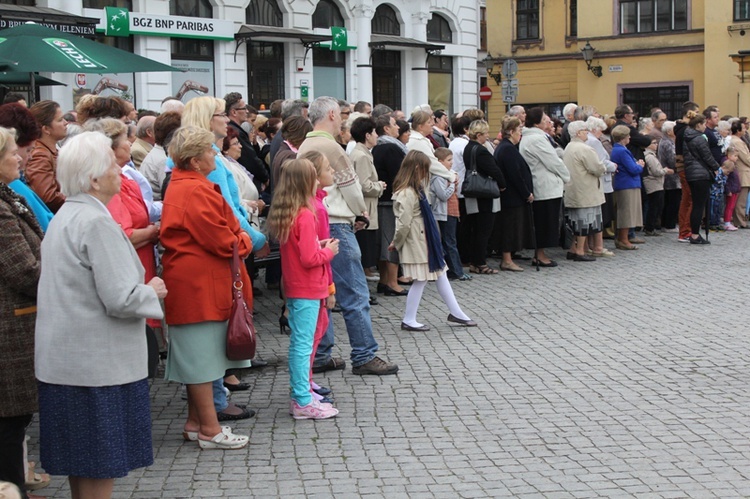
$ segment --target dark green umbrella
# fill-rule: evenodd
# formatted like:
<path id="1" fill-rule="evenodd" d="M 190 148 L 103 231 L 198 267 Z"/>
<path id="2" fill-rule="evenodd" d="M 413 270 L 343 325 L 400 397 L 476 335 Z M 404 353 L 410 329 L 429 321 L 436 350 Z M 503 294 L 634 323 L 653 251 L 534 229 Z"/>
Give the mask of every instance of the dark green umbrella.
<path id="1" fill-rule="evenodd" d="M 15 85 L 29 84 L 29 75 L 26 73 L 6 73 L 0 72 L 0 86 Z M 46 77 L 35 74 L 34 77 L 36 85 L 43 86 L 66 86 L 66 84 Z"/>
<path id="2" fill-rule="evenodd" d="M 97 42 L 73 35 L 68 34 L 33 23 L 28 23 L 16 27 L 0 31 L 0 71 L 19 73 L 46 72 L 81 73 L 121 73 L 175 71 L 179 69 Z"/>

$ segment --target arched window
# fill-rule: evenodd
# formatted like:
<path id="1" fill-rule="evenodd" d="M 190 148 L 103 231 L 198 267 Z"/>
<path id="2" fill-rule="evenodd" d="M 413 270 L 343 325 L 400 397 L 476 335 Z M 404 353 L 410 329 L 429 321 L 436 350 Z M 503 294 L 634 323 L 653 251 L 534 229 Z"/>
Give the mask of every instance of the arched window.
<path id="1" fill-rule="evenodd" d="M 427 24 L 426 36 L 428 41 L 439 42 L 452 43 L 452 31 L 448 22 L 443 16 L 433 13 L 431 18 Z"/>
<path id="2" fill-rule="evenodd" d="M 394 9 L 386 4 L 382 4 L 376 8 L 376 11 L 371 23 L 371 30 L 373 34 L 393 35 L 397 36 L 401 36 L 401 27 Z"/>
<path id="3" fill-rule="evenodd" d="M 283 27 L 283 15 L 276 0 L 252 0 L 246 10 L 246 24 L 279 27 Z"/>
<path id="4" fill-rule="evenodd" d="M 171 38 L 171 45 L 172 57 L 176 59 L 194 59 L 213 60 L 213 40 L 206 40 L 182 38 Z M 213 18 L 213 8 L 208 0 L 170 0 L 170 15 L 188 17 L 209 18 Z"/>
<path id="5" fill-rule="evenodd" d="M 331 27 L 331 26 L 344 27 L 344 20 L 339 8 L 330 0 L 320 0 L 313 15 L 312 24 L 313 28 L 320 28 L 327 29 Z"/>

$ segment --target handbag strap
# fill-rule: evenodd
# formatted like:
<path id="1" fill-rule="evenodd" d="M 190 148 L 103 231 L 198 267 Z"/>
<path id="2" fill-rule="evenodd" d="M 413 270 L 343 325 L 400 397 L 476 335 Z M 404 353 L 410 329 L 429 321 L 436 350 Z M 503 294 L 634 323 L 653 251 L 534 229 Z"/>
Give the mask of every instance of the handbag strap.
<path id="1" fill-rule="evenodd" d="M 239 291 L 243 288 L 244 284 L 241 278 L 240 267 L 240 260 L 238 250 L 238 242 L 235 240 L 233 243 L 233 255 L 231 260 L 230 265 L 233 281 L 233 291 Z"/>
<path id="2" fill-rule="evenodd" d="M 479 146 L 479 145 L 472 149 L 470 157 L 470 162 L 469 169 L 473 171 L 476 171 L 476 153 Z"/>

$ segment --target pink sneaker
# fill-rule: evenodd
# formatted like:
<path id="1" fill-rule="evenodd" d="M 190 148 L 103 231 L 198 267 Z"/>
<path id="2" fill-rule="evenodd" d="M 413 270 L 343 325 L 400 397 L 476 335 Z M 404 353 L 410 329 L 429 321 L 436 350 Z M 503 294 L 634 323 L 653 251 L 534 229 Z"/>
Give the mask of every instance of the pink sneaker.
<path id="1" fill-rule="evenodd" d="M 725 230 L 728 231 L 735 231 L 739 229 L 730 222 L 726 222 L 725 225 Z"/>
<path id="2" fill-rule="evenodd" d="M 317 402 L 314 398 L 311 403 L 305 406 L 300 406 L 296 401 L 292 400 L 291 405 L 293 419 L 328 419 L 338 415 L 339 411 L 330 404 Z"/>

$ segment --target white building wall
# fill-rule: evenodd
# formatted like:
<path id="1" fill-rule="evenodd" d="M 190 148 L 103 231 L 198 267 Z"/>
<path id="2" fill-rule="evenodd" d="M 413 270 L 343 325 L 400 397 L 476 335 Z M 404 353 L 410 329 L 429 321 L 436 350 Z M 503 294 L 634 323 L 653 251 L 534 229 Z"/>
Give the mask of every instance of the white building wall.
<path id="1" fill-rule="evenodd" d="M 477 65 L 477 49 L 479 42 L 479 3 L 475 0 L 388 0 L 387 4 L 394 8 L 402 25 L 402 36 L 426 42 L 426 25 L 433 11 L 448 19 L 453 31 L 453 43 L 447 45 L 441 55 L 453 57 L 453 92 L 454 112 L 476 106 L 478 90 Z M 347 78 L 347 96 L 351 101 L 361 100 L 372 101 L 372 78 L 373 70 L 370 66 L 371 21 L 377 6 L 384 2 L 370 2 L 366 0 L 336 0 L 349 33 L 349 43 L 358 49 L 346 52 Z M 216 95 L 220 97 L 233 90 L 247 96 L 247 52 L 244 43 L 236 50 L 235 42 L 215 41 L 214 72 Z M 428 80 L 425 68 L 426 54 L 422 48 L 393 48 L 402 51 L 402 106 L 406 111 L 426 102 L 428 93 Z M 312 52 L 308 53 L 305 60 L 305 47 L 297 41 L 291 40 L 285 44 L 285 93 L 288 98 L 300 98 L 300 81 L 307 80 L 311 96 L 326 94 L 324 89 L 316 89 L 313 77 Z M 136 108 L 158 109 L 163 98 L 172 94 L 172 73 L 143 73 L 135 75 Z M 285 27 L 312 30 L 312 16 L 318 0 L 279 0 L 279 6 L 283 13 Z M 134 36 L 135 53 L 167 64 L 171 63 L 170 39 L 164 37 Z M 215 18 L 234 21 L 236 30 L 244 23 L 246 9 L 250 0 L 212 0 Z M 56 100 L 66 109 L 72 108 L 72 92 L 75 75 L 44 74 L 69 84 L 67 87 L 42 87 L 42 97 Z M 78 15 L 97 16 L 99 11 L 83 9 L 81 0 L 39 0 L 38 5 L 57 9 Z M 169 16 L 169 0 L 134 0 L 134 11 Z M 298 61 L 302 63 L 298 71 Z"/>

